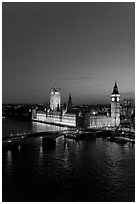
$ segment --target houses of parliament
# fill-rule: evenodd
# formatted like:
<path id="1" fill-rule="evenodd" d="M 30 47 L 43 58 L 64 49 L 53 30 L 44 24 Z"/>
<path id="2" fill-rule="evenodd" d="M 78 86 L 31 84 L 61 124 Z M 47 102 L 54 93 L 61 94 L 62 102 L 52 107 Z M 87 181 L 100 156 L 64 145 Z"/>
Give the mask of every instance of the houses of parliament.
<path id="1" fill-rule="evenodd" d="M 95 115 L 88 112 L 83 111 L 73 108 L 71 94 L 70 94 L 67 105 L 65 106 L 61 105 L 61 91 L 55 87 L 54 88 L 50 90 L 50 99 L 49 106 L 46 106 L 44 111 L 38 110 L 36 110 L 36 109 L 32 111 L 32 120 L 44 122 L 51 124 L 74 127 L 92 128 L 113 127 L 118 127 L 120 123 L 120 92 L 119 94 L 117 83 L 115 82 L 112 93 L 111 94 L 111 115 Z"/>

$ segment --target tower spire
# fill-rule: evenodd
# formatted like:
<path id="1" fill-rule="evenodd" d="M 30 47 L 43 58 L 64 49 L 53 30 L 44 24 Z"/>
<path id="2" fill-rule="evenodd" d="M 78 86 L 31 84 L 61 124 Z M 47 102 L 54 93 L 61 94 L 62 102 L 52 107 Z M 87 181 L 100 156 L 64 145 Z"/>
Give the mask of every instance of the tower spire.
<path id="1" fill-rule="evenodd" d="M 118 89 L 118 87 L 115 79 L 115 85 L 114 85 L 112 94 L 119 94 Z"/>
<path id="2" fill-rule="evenodd" d="M 69 95 L 69 100 L 73 99 L 71 97 L 71 92 Z"/>
<path id="3" fill-rule="evenodd" d="M 67 105 L 68 111 L 69 113 L 72 109 L 72 104 L 73 106 L 72 101 L 71 93 L 70 92 Z"/>

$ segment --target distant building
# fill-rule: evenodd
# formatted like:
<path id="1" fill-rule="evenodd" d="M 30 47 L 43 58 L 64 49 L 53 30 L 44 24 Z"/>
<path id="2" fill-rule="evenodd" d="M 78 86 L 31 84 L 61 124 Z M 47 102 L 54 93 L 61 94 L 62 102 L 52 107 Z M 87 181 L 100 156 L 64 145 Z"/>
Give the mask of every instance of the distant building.
<path id="1" fill-rule="evenodd" d="M 111 117 L 104 115 L 94 115 L 96 116 L 92 115 L 90 117 L 90 126 L 88 127 L 93 128 L 97 128 L 110 127 L 111 125 Z"/>
<path id="2" fill-rule="evenodd" d="M 124 99 L 123 102 L 122 106 L 121 115 L 124 116 L 123 118 L 129 119 L 133 113 L 134 112 L 134 108 L 133 99 Z"/>
<path id="3" fill-rule="evenodd" d="M 133 106 L 133 99 L 124 99 L 123 101 L 123 105 L 126 106 L 131 106 L 129 107 Z"/>
<path id="4" fill-rule="evenodd" d="M 133 124 L 135 128 L 135 109 L 133 113 L 131 116 L 131 124 Z"/>
<path id="5" fill-rule="evenodd" d="M 50 90 L 50 109 L 53 111 L 59 111 L 60 110 L 61 102 L 61 96 L 60 89 L 57 89 L 55 86 L 54 88 Z"/>

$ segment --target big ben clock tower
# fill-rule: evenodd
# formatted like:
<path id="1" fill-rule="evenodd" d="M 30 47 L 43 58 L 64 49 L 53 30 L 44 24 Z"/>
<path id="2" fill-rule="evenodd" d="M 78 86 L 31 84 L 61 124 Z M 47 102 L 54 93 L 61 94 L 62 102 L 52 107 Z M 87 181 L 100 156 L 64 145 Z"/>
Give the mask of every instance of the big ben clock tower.
<path id="1" fill-rule="evenodd" d="M 118 88 L 116 82 L 115 83 L 115 84 L 113 88 L 113 91 L 111 95 L 111 126 L 116 127 L 120 124 L 120 95 L 118 91 Z"/>

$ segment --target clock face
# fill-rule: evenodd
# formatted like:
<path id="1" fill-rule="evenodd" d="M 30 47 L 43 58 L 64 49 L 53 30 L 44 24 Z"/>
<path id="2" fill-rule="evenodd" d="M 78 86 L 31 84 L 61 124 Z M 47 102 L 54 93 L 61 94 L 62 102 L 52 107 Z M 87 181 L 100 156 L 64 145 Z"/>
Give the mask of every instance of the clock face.
<path id="1" fill-rule="evenodd" d="M 116 100 L 114 99 L 116 98 L 112 97 L 112 101 Z"/>
<path id="2" fill-rule="evenodd" d="M 117 99 L 118 103 L 120 99 L 118 97 Z"/>

